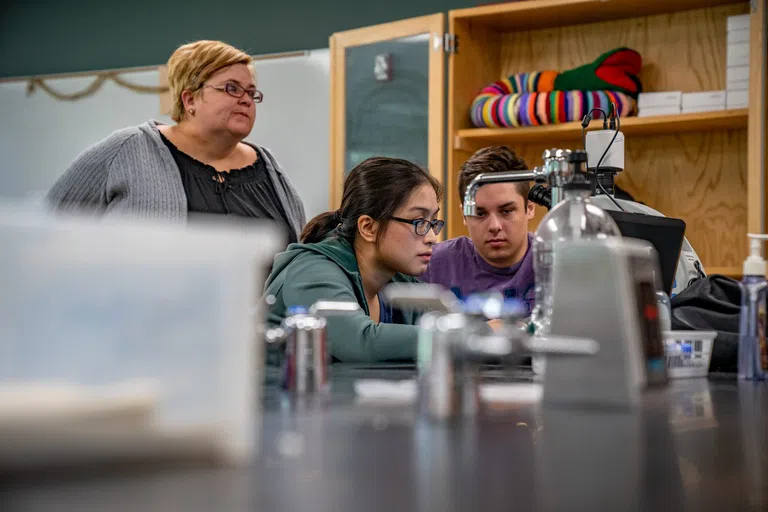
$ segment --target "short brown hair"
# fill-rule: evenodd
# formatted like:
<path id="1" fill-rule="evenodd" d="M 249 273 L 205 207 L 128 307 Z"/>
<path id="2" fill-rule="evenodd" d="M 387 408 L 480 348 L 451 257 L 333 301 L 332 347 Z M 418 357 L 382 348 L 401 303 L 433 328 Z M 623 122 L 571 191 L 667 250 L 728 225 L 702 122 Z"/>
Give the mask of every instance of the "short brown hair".
<path id="1" fill-rule="evenodd" d="M 478 175 L 484 173 L 496 173 L 512 171 L 520 171 L 529 170 L 526 162 L 507 146 L 491 146 L 476 151 L 461 167 L 458 177 L 458 190 L 460 203 L 463 204 L 467 185 Z M 515 185 L 518 192 L 524 199 L 524 204 L 527 205 L 530 182 L 516 182 Z"/>
<path id="2" fill-rule="evenodd" d="M 180 46 L 171 56 L 167 64 L 168 81 L 172 102 L 170 117 L 178 123 L 185 115 L 184 105 L 181 97 L 183 90 L 189 90 L 197 93 L 205 82 L 215 73 L 225 67 L 236 64 L 246 64 L 254 73 L 251 63 L 251 57 L 244 52 L 220 41 L 202 40 Z"/>

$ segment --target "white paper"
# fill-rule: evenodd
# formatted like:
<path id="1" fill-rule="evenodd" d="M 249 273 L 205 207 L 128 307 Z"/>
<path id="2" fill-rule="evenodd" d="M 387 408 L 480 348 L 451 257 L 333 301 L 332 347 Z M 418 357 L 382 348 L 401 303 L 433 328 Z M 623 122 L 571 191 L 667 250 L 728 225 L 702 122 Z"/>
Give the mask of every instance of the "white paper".
<path id="1" fill-rule="evenodd" d="M 403 380 L 399 381 L 370 379 L 368 380 L 359 380 L 354 383 L 355 392 L 360 400 L 366 402 L 389 403 L 414 403 L 417 395 L 416 380 Z M 541 400 L 543 389 L 540 383 L 493 383 L 480 384 L 480 393 L 481 399 L 487 402 L 502 403 L 535 403 Z"/>

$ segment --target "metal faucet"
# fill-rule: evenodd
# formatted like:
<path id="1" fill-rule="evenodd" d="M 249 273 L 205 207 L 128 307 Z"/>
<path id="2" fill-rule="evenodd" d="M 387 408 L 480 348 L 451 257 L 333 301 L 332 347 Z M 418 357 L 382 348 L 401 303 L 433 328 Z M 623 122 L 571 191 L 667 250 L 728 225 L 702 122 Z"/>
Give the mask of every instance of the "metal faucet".
<path id="1" fill-rule="evenodd" d="M 534 352 L 567 356 L 591 356 L 597 353 L 599 347 L 596 341 L 592 339 L 563 336 L 531 337 L 515 323 L 525 315 L 521 309 L 506 308 L 503 296 L 490 295 L 475 302 L 460 303 L 451 292 L 438 284 L 389 284 L 383 291 L 385 299 L 396 306 L 427 310 L 420 319 L 417 353 L 417 405 L 419 414 L 433 420 L 446 421 L 475 416 L 484 409 L 479 394 L 482 364 L 490 357 L 498 358 L 506 367 L 514 367 L 527 353 Z M 486 324 L 488 318 L 501 318 L 504 326 L 501 332 L 495 332 Z"/>
<path id="2" fill-rule="evenodd" d="M 464 195 L 463 212 L 465 216 L 477 216 L 476 194 L 480 186 L 491 183 L 519 182 L 532 181 L 549 184 L 552 192 L 552 207 L 562 199 L 562 185 L 568 181 L 569 169 L 567 157 L 571 150 L 553 149 L 544 150 L 543 156 L 544 164 L 529 171 L 513 171 L 498 173 L 484 173 L 477 176 L 468 185 Z"/>
<path id="3" fill-rule="evenodd" d="M 536 168 L 532 171 L 513 171 L 498 173 L 482 173 L 475 177 L 466 188 L 463 205 L 463 212 L 465 216 L 477 216 L 476 193 L 480 186 L 491 183 L 520 182 L 531 181 L 535 181 L 540 174 L 540 168 Z"/>
<path id="4" fill-rule="evenodd" d="M 565 149 L 549 149 L 544 151 L 542 156 L 544 163 L 542 167 L 544 170 L 540 171 L 544 178 L 538 183 L 546 183 L 550 185 L 551 199 L 551 207 L 553 207 L 563 199 L 563 192 L 562 188 L 569 180 L 571 176 L 571 169 L 568 163 L 568 156 L 572 151 Z"/>
<path id="5" fill-rule="evenodd" d="M 458 302 L 452 293 L 439 285 L 423 284 L 391 284 L 384 289 L 384 298 L 395 306 L 430 310 L 421 317 L 417 355 L 418 380 L 417 385 L 417 406 L 420 414 L 431 419 L 441 421 L 458 419 L 477 415 L 482 409 L 479 391 L 481 363 L 489 357 L 497 357 L 511 366 L 518 362 L 523 353 L 518 347 L 518 340 L 526 335 L 515 326 L 508 336 L 495 335 L 486 322 L 489 310 L 495 310 L 494 316 L 517 320 L 523 316 L 522 311 L 503 311 L 503 296 L 489 298 L 472 310 Z"/>
<path id="6" fill-rule="evenodd" d="M 361 307 L 355 302 L 331 301 L 317 301 L 308 310 L 303 307 L 289 307 L 288 315 L 282 322 L 280 326 L 266 331 L 265 338 L 268 345 L 284 352 L 281 371 L 281 384 L 284 389 L 299 395 L 321 394 L 330 391 L 330 356 L 326 334 L 326 317 L 332 315 L 356 313 Z"/>

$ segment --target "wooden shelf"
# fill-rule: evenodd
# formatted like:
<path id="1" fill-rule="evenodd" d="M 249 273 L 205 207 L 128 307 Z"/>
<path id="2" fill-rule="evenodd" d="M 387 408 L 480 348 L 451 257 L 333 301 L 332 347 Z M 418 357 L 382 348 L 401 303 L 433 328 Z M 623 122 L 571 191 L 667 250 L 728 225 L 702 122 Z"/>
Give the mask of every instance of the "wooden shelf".
<path id="1" fill-rule="evenodd" d="M 740 280 L 743 275 L 743 268 L 739 266 L 740 267 L 705 267 L 704 269 L 708 275 L 720 274 L 734 279 Z"/>
<path id="2" fill-rule="evenodd" d="M 656 135 L 676 133 L 686 133 L 722 130 L 746 129 L 748 120 L 748 109 L 735 109 L 711 112 L 647 117 L 630 117 L 621 119 L 621 130 L 626 136 L 637 135 Z M 458 130 L 454 143 L 454 149 L 464 149 L 481 144 L 501 143 L 516 144 L 538 143 L 552 141 L 564 141 L 581 140 L 582 130 L 580 121 L 560 124 L 531 127 L 509 128 L 475 128 Z M 596 119 L 591 125 L 592 130 L 598 123 Z"/>
<path id="3" fill-rule="evenodd" d="M 451 20 L 462 21 L 471 21 L 473 25 L 481 25 L 507 31 L 516 30 L 531 30 L 559 26 L 591 23 L 646 16 L 746 2 L 745 0 L 571 0 L 528 0 L 524 1 L 455 10 L 450 13 Z"/>
<path id="4" fill-rule="evenodd" d="M 726 89 L 727 18 L 750 13 L 750 48 L 758 48 L 766 30 L 765 1 L 729 0 L 522 0 L 449 12 L 449 31 L 457 37 L 459 50 L 449 55 L 448 142 L 447 191 L 457 191 L 459 170 L 477 149 L 497 144 L 509 144 L 528 165 L 539 165 L 543 149 L 554 147 L 581 147 L 581 122 L 522 128 L 472 128 L 468 111 L 479 90 L 487 84 L 512 74 L 534 70 L 568 70 L 584 65 L 610 49 L 628 46 L 642 54 L 643 66 L 639 76 L 645 91 L 712 91 Z M 768 196 L 762 182 L 768 147 L 763 119 L 768 104 L 761 92 L 765 90 L 766 51 L 750 52 L 750 109 L 653 117 L 633 117 L 621 119 L 621 131 L 628 137 L 624 164 L 633 171 L 620 174 L 617 184 L 638 200 L 671 217 L 684 219 L 687 223 L 686 236 L 708 271 L 738 278 L 746 252 L 745 233 L 762 231 L 768 223 Z M 445 209 L 448 239 L 466 234 L 459 194 L 447 193 Z M 537 213 L 529 227 L 535 229 L 542 216 Z M 592 122 L 591 131 L 603 125 Z"/>

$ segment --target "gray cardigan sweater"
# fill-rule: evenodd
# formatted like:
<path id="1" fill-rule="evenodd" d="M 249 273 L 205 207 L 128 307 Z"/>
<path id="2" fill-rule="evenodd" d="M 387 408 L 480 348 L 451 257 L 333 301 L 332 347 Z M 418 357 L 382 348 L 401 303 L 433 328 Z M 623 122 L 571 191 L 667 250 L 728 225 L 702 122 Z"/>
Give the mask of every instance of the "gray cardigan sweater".
<path id="1" fill-rule="evenodd" d="M 155 121 L 149 121 L 138 126 L 119 130 L 82 152 L 57 181 L 47 195 L 47 202 L 55 211 L 80 210 L 89 210 L 103 216 L 114 214 L 135 218 L 185 223 L 187 217 L 187 202 L 178 167 L 171 153 L 162 140 Z M 297 193 L 284 174 L 280 165 L 267 149 L 251 144 L 265 163 L 271 181 L 286 212 L 289 223 L 298 238 L 306 221 L 303 204 Z"/>

